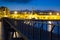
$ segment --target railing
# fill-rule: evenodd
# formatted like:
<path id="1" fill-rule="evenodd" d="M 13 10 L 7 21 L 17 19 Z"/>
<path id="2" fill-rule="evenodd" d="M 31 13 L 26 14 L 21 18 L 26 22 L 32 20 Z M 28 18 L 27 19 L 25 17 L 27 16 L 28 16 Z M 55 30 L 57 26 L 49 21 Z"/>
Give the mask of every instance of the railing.
<path id="1" fill-rule="evenodd" d="M 11 32 L 13 32 L 12 35 L 14 35 L 15 32 L 18 32 L 20 34 L 20 36 L 22 36 L 22 37 L 24 40 L 60 40 L 60 23 L 59 23 L 60 21 L 55 21 L 55 22 L 58 22 L 56 24 L 54 23 L 54 24 L 52 24 L 49 22 L 50 24 L 48 24 L 48 21 L 45 20 L 44 22 L 43 20 L 14 20 L 15 19 L 5 18 L 3 19 L 3 26 L 5 31 L 4 31 L 4 34 L 5 34 L 5 39 L 7 39 L 7 40 L 11 40 L 13 37 L 11 36 Z M 49 27 L 48 25 L 53 25 L 51 26 L 51 30 L 48 30 Z M 28 22 L 33 22 L 33 25 L 31 25 L 31 23 Z M 40 23 L 37 25 L 37 22 Z M 13 31 L 14 29 L 15 31 Z M 15 38 L 15 40 L 17 39 Z M 20 40 L 19 38 L 18 40 Z M 51 21 L 54 22 L 54 21 Z M 26 23 L 25 22 L 26 22 Z M 37 25 L 37 26 L 36 25 Z M 46 25 L 46 26 L 45 26 Z M 14 40 L 14 39 L 13 40 Z"/>

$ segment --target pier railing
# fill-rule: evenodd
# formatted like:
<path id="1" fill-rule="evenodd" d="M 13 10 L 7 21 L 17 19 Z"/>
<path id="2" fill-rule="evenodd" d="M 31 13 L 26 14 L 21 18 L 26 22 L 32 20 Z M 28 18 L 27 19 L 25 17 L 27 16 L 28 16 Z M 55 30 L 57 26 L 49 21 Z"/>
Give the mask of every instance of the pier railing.
<path id="1" fill-rule="evenodd" d="M 7 18 L 3 18 L 3 22 L 2 20 L 3 24 L 4 32 L 4 40 L 60 40 L 60 22 L 59 24 L 60 21 L 56 21 L 49 20 L 51 21 L 45 20 L 46 21 L 42 20 L 34 20 L 36 19 L 32 20 L 18 20 Z M 51 23 L 52 21 L 53 23 Z M 57 22 L 55 23 L 53 22 Z"/>

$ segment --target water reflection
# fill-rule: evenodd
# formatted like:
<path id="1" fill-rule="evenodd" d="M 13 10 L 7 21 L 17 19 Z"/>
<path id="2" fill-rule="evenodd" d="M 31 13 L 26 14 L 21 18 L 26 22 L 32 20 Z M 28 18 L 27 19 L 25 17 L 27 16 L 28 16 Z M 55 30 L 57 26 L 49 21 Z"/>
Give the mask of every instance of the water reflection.
<path id="1" fill-rule="evenodd" d="M 53 33 L 58 33 L 58 27 L 59 27 L 59 34 L 60 34 L 60 27 L 59 27 L 60 21 L 24 21 L 29 24 L 27 24 L 36 27 L 36 28 L 42 28 L 44 30 L 49 32 L 51 32 L 51 29 Z M 52 30 L 52 28 L 54 29 Z M 53 28 L 54 27 L 54 28 Z"/>

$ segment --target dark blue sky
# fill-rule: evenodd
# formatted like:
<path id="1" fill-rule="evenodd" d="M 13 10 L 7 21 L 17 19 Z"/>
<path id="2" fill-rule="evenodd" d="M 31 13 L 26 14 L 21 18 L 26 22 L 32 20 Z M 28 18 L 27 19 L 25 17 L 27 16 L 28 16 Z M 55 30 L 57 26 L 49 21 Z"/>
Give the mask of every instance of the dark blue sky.
<path id="1" fill-rule="evenodd" d="M 5 6 L 9 8 L 11 10 L 19 10 L 23 9 L 21 10 L 27 9 L 31 10 L 32 8 L 42 10 L 53 10 L 60 11 L 60 0 L 25 0 L 27 1 L 23 0 L 0 0 L 0 6 Z"/>

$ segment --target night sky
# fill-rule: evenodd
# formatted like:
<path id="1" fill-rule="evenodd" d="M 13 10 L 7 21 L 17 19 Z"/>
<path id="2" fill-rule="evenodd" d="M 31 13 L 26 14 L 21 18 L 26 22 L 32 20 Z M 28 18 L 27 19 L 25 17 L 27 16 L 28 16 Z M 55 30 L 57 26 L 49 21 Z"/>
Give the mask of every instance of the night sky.
<path id="1" fill-rule="evenodd" d="M 27 9 L 32 10 L 33 7 L 36 11 L 36 9 L 41 10 L 51 10 L 60 11 L 60 0 L 0 0 L 0 6 L 4 6 L 9 8 L 11 10 L 23 10 Z"/>

